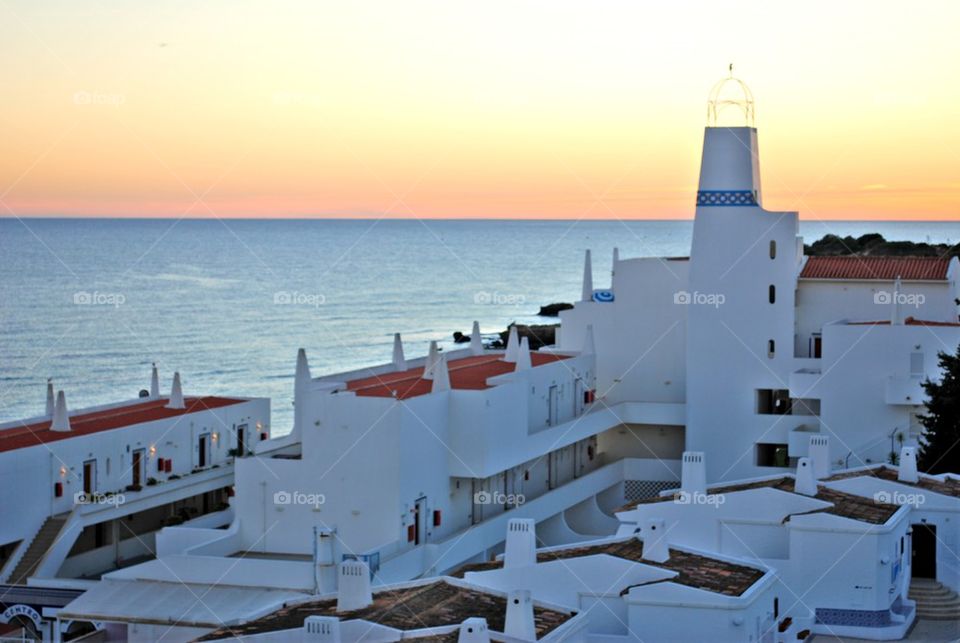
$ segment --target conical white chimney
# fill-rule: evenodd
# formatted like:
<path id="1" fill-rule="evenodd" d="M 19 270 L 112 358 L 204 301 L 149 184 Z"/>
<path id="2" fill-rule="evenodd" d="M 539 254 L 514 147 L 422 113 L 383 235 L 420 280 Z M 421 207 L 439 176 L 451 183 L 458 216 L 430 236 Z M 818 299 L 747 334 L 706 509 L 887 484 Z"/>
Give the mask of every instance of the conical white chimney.
<path id="1" fill-rule="evenodd" d="M 447 362 L 445 355 L 441 355 L 434 369 L 432 380 L 433 380 L 431 391 L 433 393 L 450 390 L 451 386 Z"/>
<path id="2" fill-rule="evenodd" d="M 513 363 L 517 361 L 519 354 L 519 341 L 517 329 L 515 325 L 511 325 L 508 336 L 508 340 L 504 356 L 504 361 Z"/>
<path id="3" fill-rule="evenodd" d="M 422 378 L 429 380 L 433 379 L 435 370 L 440 360 L 440 354 L 437 342 L 435 340 L 431 340 L 427 356 L 425 362 Z"/>
<path id="4" fill-rule="evenodd" d="M 404 355 L 403 347 L 400 333 L 395 333 L 394 335 L 392 359 L 392 363 L 396 371 L 401 372 L 407 370 L 406 362 Z"/>
<path id="5" fill-rule="evenodd" d="M 160 390 L 158 370 L 156 364 L 157 363 L 153 363 L 151 372 L 150 395 L 150 399 L 160 399 Z"/>
<path id="6" fill-rule="evenodd" d="M 185 409 L 185 405 L 180 376 L 179 372 L 175 372 L 174 374 L 170 397 L 166 408 L 173 409 Z"/>
<path id="7" fill-rule="evenodd" d="M 50 430 L 60 432 L 66 432 L 71 431 L 71 428 L 64 390 L 58 392 L 54 411 L 52 415 L 52 420 Z"/>
<path id="8" fill-rule="evenodd" d="M 581 302 L 587 302 L 592 301 L 593 295 L 592 266 L 591 252 L 588 248 L 585 252 L 582 287 Z"/>
<path id="9" fill-rule="evenodd" d="M 45 417 L 52 417 L 55 410 L 55 394 L 52 379 L 48 378 L 47 382 L 46 399 L 46 408 Z"/>
<path id="10" fill-rule="evenodd" d="M 480 329 L 479 321 L 474 321 L 471 333 L 470 348 L 472 355 L 482 355 L 484 350 Z"/>
<path id="11" fill-rule="evenodd" d="M 520 347 L 518 353 L 515 370 L 517 371 L 528 370 L 532 368 L 532 361 L 528 337 L 524 336 L 520 341 Z"/>

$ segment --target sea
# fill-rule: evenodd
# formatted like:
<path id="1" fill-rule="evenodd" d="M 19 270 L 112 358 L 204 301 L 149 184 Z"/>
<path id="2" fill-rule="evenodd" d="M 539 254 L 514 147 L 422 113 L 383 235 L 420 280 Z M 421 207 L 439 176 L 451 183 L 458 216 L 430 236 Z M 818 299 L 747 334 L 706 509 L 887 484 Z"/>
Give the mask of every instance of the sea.
<path id="1" fill-rule="evenodd" d="M 297 348 L 305 347 L 314 376 L 390 361 L 393 333 L 401 332 L 407 357 L 425 355 L 430 339 L 451 348 L 453 331 L 469 333 L 473 320 L 480 320 L 482 334 L 494 334 L 512 323 L 551 323 L 556 320 L 535 316 L 541 304 L 576 301 L 580 293 L 584 250 L 592 249 L 595 287 L 608 286 L 613 248 L 619 248 L 620 257 L 688 255 L 693 221 L 501 220 L 324 220 L 4 219 L 0 228 L 0 422 L 43 414 L 47 377 L 65 391 L 69 407 L 76 408 L 132 398 L 149 385 L 150 363 L 159 365 L 162 390 L 168 390 L 174 370 L 181 372 L 184 393 L 271 397 L 273 434 L 286 434 L 291 428 L 294 366 Z M 960 242 L 960 222 L 802 221 L 801 232 L 808 243 L 828 233 L 853 236 L 877 231 L 889 240 Z"/>

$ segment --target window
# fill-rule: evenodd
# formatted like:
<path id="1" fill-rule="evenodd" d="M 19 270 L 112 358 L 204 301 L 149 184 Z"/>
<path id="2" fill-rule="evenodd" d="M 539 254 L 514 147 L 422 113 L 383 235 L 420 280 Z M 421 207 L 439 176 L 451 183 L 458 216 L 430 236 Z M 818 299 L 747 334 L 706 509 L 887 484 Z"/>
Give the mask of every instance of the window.
<path id="1" fill-rule="evenodd" d="M 770 443 L 756 443 L 756 462 L 757 466 L 770 467 L 789 467 L 788 449 L 788 445 L 784 444 Z"/>
<path id="2" fill-rule="evenodd" d="M 924 373 L 924 353 L 920 352 L 912 352 L 910 356 L 910 372 L 911 376 L 922 376 Z"/>
<path id="3" fill-rule="evenodd" d="M 771 339 L 769 340 L 768 341 L 768 357 L 772 359 L 775 355 L 775 340 Z"/>
<path id="4" fill-rule="evenodd" d="M 791 413 L 792 403 L 789 395 L 789 391 L 785 389 L 757 389 L 757 408 L 756 412 L 759 414 L 784 415 Z"/>
<path id="5" fill-rule="evenodd" d="M 776 286 L 771 284 L 768 289 L 768 298 L 770 304 L 774 304 L 776 300 Z"/>
<path id="6" fill-rule="evenodd" d="M 778 618 L 779 614 L 779 598 L 775 596 L 773 606 L 774 618 Z"/>
<path id="7" fill-rule="evenodd" d="M 775 240 L 771 240 L 769 243 L 769 256 L 771 260 L 776 258 L 777 249 L 777 245 Z"/>

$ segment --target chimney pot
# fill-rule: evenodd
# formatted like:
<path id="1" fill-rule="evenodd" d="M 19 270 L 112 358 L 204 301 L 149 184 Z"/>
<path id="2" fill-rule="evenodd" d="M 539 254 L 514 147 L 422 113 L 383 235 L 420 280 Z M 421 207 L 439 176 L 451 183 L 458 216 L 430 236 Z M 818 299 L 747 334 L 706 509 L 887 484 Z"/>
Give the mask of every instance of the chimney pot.
<path id="1" fill-rule="evenodd" d="M 527 566 L 536 564 L 536 542 L 535 519 L 512 519 L 508 522 L 504 558 L 504 568 Z"/>
<path id="2" fill-rule="evenodd" d="M 461 624 L 457 641 L 460 643 L 489 643 L 490 640 L 487 621 L 484 618 L 475 617 L 467 619 Z"/>
<path id="3" fill-rule="evenodd" d="M 337 606 L 337 612 L 359 610 L 372 604 L 372 593 L 369 568 L 365 562 L 357 560 L 348 560 L 341 562 L 338 569 Z"/>
<path id="4" fill-rule="evenodd" d="M 303 635 L 303 639 L 312 643 L 341 643 L 340 628 L 340 622 L 338 618 L 326 616 L 309 616 L 304 620 Z"/>
<path id="5" fill-rule="evenodd" d="M 643 543 L 642 558 L 649 561 L 663 563 L 670 559 L 669 547 L 666 537 L 666 528 L 664 519 L 649 519 L 641 532 L 641 539 Z"/>
<path id="6" fill-rule="evenodd" d="M 504 633 L 509 636 L 527 640 L 536 640 L 536 632 L 534 614 L 534 607 L 530 590 L 515 590 L 508 593 Z"/>
<path id="7" fill-rule="evenodd" d="M 682 459 L 681 484 L 681 491 L 691 494 L 705 494 L 707 489 L 706 481 L 705 456 L 703 452 L 698 452 L 688 451 L 683 453 Z"/>
<path id="8" fill-rule="evenodd" d="M 916 449 L 913 447 L 902 447 L 900 457 L 898 471 L 898 480 L 902 482 L 913 483 L 919 482 L 919 478 Z"/>
<path id="9" fill-rule="evenodd" d="M 803 457 L 798 460 L 797 470 L 795 477 L 795 493 L 802 494 L 808 496 L 816 496 L 818 492 L 818 487 L 816 479 L 814 475 L 813 466 L 809 457 Z"/>

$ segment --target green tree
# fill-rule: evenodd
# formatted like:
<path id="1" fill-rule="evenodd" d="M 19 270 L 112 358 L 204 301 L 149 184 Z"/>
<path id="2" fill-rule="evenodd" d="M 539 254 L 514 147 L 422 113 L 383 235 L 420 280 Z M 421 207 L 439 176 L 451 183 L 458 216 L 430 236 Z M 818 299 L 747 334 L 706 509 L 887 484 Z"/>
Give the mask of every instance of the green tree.
<path id="1" fill-rule="evenodd" d="M 918 466 L 920 470 L 932 474 L 960 472 L 960 346 L 956 353 L 952 355 L 942 351 L 938 356 L 939 364 L 942 374 L 942 380 L 938 382 L 928 380 L 923 383 L 923 387 L 929 399 L 927 403 L 927 414 L 918 417 L 925 430 L 921 443 Z"/>

